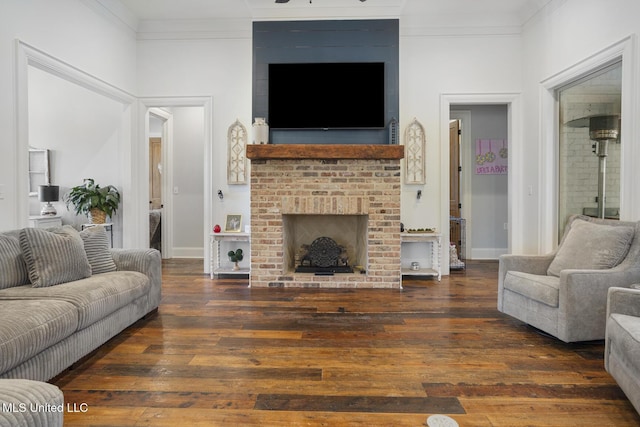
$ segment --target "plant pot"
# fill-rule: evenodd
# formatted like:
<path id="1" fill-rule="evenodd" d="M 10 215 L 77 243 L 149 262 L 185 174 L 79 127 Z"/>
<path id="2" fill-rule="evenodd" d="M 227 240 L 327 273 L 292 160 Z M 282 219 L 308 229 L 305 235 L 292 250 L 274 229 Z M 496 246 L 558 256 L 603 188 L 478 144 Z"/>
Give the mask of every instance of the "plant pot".
<path id="1" fill-rule="evenodd" d="M 238 264 L 238 262 L 235 262 L 233 267 L 233 271 L 237 271 L 241 269 L 240 268 Z"/>
<path id="2" fill-rule="evenodd" d="M 90 212 L 89 219 L 92 224 L 102 224 L 106 223 L 106 214 L 105 212 L 95 208 L 94 208 L 90 210 Z"/>

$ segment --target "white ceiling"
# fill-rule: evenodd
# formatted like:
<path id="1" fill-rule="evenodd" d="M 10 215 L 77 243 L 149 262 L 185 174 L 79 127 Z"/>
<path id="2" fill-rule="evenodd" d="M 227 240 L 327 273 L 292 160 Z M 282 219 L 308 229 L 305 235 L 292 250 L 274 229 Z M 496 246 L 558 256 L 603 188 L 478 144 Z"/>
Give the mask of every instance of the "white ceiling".
<path id="1" fill-rule="evenodd" d="M 418 16 L 427 25 L 435 25 L 456 27 L 461 21 L 464 26 L 475 22 L 478 26 L 502 25 L 521 26 L 552 0 L 367 0 L 363 2 L 359 0 L 290 0 L 285 4 L 276 4 L 274 0 L 119 0 L 138 21 L 250 19 L 254 20 L 364 18 L 395 18 L 406 17 L 415 22 Z M 98 0 L 102 3 L 118 0 Z"/>

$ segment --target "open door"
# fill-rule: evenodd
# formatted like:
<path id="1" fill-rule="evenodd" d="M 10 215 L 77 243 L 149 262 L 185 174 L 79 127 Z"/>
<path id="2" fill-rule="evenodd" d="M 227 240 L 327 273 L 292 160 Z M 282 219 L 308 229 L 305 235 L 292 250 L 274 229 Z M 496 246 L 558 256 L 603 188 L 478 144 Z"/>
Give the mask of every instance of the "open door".
<path id="1" fill-rule="evenodd" d="M 449 124 L 450 166 L 450 218 L 459 220 L 461 207 L 460 196 L 460 177 L 461 173 L 460 154 L 460 124 L 459 120 L 451 120 Z M 450 242 L 456 246 L 457 254 L 461 254 L 461 245 L 462 241 L 461 230 L 461 225 L 460 221 L 450 221 Z"/>
<path id="2" fill-rule="evenodd" d="M 149 149 L 150 165 L 149 169 L 150 209 L 160 209 L 162 206 L 162 184 L 161 180 L 162 166 L 162 145 L 161 138 L 157 137 L 151 137 L 149 140 Z"/>

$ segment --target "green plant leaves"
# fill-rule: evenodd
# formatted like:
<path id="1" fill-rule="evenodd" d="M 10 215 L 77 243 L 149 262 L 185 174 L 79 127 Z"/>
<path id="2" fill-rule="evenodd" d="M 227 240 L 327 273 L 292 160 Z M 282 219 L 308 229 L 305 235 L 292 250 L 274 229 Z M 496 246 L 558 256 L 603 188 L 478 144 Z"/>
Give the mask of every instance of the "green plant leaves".
<path id="1" fill-rule="evenodd" d="M 119 192 L 116 187 L 110 185 L 102 187 L 95 183 L 94 179 L 89 178 L 84 180 L 83 184 L 70 189 L 69 193 L 65 197 L 65 201 L 68 208 L 72 205 L 76 214 L 88 214 L 91 209 L 95 208 L 105 212 L 110 218 L 116 212 L 119 206 L 121 197 Z"/>
<path id="2" fill-rule="evenodd" d="M 238 249 L 235 251 L 231 250 L 227 254 L 231 262 L 238 262 L 243 260 L 243 253 L 242 249 Z"/>

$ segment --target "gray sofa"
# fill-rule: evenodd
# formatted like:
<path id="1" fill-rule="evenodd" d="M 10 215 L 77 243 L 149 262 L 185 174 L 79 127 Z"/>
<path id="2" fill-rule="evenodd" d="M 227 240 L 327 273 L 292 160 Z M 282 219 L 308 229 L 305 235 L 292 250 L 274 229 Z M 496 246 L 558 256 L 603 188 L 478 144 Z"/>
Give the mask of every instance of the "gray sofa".
<path id="1" fill-rule="evenodd" d="M 157 309 L 161 298 L 161 258 L 158 250 L 109 249 L 106 233 L 102 227 L 95 227 L 79 232 L 68 226 L 57 229 L 44 230 L 29 228 L 0 233 L 0 378 L 11 379 L 46 381 L 62 372 L 138 320 Z M 14 389 L 20 382 L 0 380 L 0 401 L 4 403 L 6 396 L 15 396 Z M 15 425 L 6 419 L 17 414 L 0 411 L 0 425 Z M 28 423 L 23 425 L 48 425 Z"/>
<path id="2" fill-rule="evenodd" d="M 605 339 L 607 292 L 610 287 L 628 287 L 632 284 L 640 282 L 640 222 L 631 222 L 591 218 L 577 215 L 570 218 L 558 249 L 546 255 L 504 255 L 500 257 L 498 285 L 498 310 L 566 342 L 573 342 Z"/>
<path id="3" fill-rule="evenodd" d="M 608 296 L 605 348 L 605 368 L 617 382 L 638 412 L 640 413 L 640 290 L 614 287 L 609 289 Z"/>

